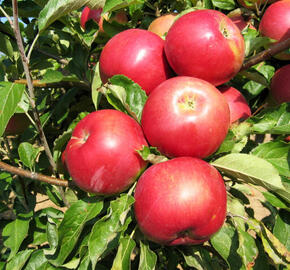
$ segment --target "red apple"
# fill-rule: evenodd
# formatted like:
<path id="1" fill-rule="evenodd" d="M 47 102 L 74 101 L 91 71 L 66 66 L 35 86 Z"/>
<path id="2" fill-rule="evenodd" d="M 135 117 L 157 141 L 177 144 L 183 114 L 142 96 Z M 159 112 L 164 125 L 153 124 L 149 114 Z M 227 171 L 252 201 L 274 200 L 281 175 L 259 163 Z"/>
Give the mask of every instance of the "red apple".
<path id="1" fill-rule="evenodd" d="M 219 85 L 225 83 L 235 76 L 240 69 L 244 59 L 244 40 L 237 26 L 225 15 L 219 11 L 211 10 L 197 10 L 188 13 L 179 18 L 172 26 L 169 30 L 165 40 L 165 52 L 169 63 L 173 70 L 179 75 L 190 76 L 200 78 L 209 82 L 215 85 Z"/>
<path id="2" fill-rule="evenodd" d="M 234 23 L 240 30 L 241 32 L 245 27 L 249 26 L 250 29 L 256 29 L 251 22 L 251 14 L 247 12 L 240 8 L 238 9 L 236 9 L 226 15 L 234 22 Z"/>
<path id="3" fill-rule="evenodd" d="M 81 25 L 83 29 L 85 29 L 85 25 L 88 20 L 94 20 L 99 26 L 99 30 L 100 32 L 104 32 L 103 27 L 103 19 L 110 22 L 113 21 L 115 21 L 121 24 L 124 24 L 128 22 L 128 18 L 125 12 L 123 11 L 118 11 L 109 21 L 108 14 L 104 14 L 102 17 L 102 8 L 96 9 L 90 9 L 90 8 L 86 6 L 83 10 L 81 16 Z"/>
<path id="4" fill-rule="evenodd" d="M 149 144 L 157 148 L 163 154 L 170 157 L 189 156 L 204 158 L 214 153 L 226 137 L 230 123 L 230 111 L 226 100 L 217 88 L 211 84 L 203 80 L 197 78 L 182 76 L 178 76 L 170 79 L 162 83 L 151 93 L 146 102 L 142 114 L 141 125 Z"/>
<path id="5" fill-rule="evenodd" d="M 65 159 L 68 170 L 75 184 L 85 191 L 98 194 L 110 195 L 120 193 L 129 187 L 138 177 L 145 168 L 146 164 L 136 151 L 142 149 L 143 145 L 148 145 L 142 132 L 140 125 L 132 118 L 120 111 L 107 109 L 94 112 L 88 115 L 79 122 L 73 131 L 72 136 L 65 150 Z"/>
<path id="6" fill-rule="evenodd" d="M 270 94 L 277 103 L 280 104 L 284 102 L 290 102 L 290 64 L 284 66 L 277 70 L 272 78 L 271 83 L 270 90 Z"/>
<path id="7" fill-rule="evenodd" d="M 244 120 L 251 116 L 251 110 L 246 100 L 239 90 L 233 87 L 227 86 L 223 86 L 218 88 L 226 99 L 228 103 L 230 111 L 230 122 L 233 123 L 239 120 Z"/>
<path id="8" fill-rule="evenodd" d="M 25 113 L 15 113 L 10 119 L 5 129 L 4 134 L 7 135 L 18 135 L 24 132 L 28 127 L 30 123 L 30 122 L 28 118 Z"/>
<path id="9" fill-rule="evenodd" d="M 222 227 L 226 214 L 226 205 L 227 199 L 225 186 L 222 178 L 219 172 L 210 164 L 198 158 L 186 157 L 180 157 L 174 159 L 153 165 L 145 171 L 138 181 L 135 193 L 135 203 L 134 207 L 136 220 L 141 231 L 152 241 L 165 245 L 198 244 L 205 242 Z"/>
<path id="10" fill-rule="evenodd" d="M 119 33 L 109 40 L 102 51 L 100 58 L 100 75 L 103 83 L 106 83 L 108 79 L 114 75 L 119 74 L 125 75 L 137 83 L 146 91 L 147 95 L 157 86 L 171 76 L 171 71 L 166 59 L 164 52 L 164 41 L 157 35 L 146 30 L 138 29 L 130 29 Z"/>
<path id="11" fill-rule="evenodd" d="M 157 18 L 152 21 L 148 28 L 148 31 L 152 32 L 160 36 L 160 37 L 164 37 L 167 33 L 170 27 L 171 27 L 174 22 L 176 18 L 176 14 L 165 14 L 167 15 L 163 15 Z"/>
<path id="12" fill-rule="evenodd" d="M 290 38 L 290 0 L 281 0 L 270 5 L 266 10 L 262 18 L 259 26 L 259 30 L 262 36 L 266 36 L 279 42 Z M 275 57 L 281 60 L 290 60 L 290 51 L 289 49 L 285 51 L 276 55 Z"/>

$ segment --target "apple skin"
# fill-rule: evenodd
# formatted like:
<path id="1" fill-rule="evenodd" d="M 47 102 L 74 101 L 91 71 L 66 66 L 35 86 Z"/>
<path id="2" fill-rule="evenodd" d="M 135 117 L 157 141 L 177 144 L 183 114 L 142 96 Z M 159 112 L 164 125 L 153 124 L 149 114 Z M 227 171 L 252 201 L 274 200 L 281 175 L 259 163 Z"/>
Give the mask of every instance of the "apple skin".
<path id="1" fill-rule="evenodd" d="M 230 114 L 229 107 L 226 100 L 217 88 L 211 84 L 203 80 L 197 78 L 182 76 L 178 76 L 170 79 L 162 83 L 151 93 L 146 102 L 142 113 L 141 124 L 143 130 L 149 144 L 155 147 L 163 154 L 169 157 L 191 156 L 194 157 L 204 158 L 214 153 L 226 137 L 230 123 Z"/>
<path id="2" fill-rule="evenodd" d="M 176 14 L 165 14 L 167 15 L 163 15 L 157 18 L 152 21 L 148 28 L 148 31 L 152 32 L 160 36 L 161 38 L 165 36 L 174 22 L 176 18 Z"/>
<path id="3" fill-rule="evenodd" d="M 229 86 L 222 86 L 218 88 L 221 92 L 227 101 L 229 106 L 230 112 L 230 120 L 231 124 L 239 120 L 244 120 L 251 116 L 251 110 L 246 100 L 240 91 L 233 87 Z"/>
<path id="4" fill-rule="evenodd" d="M 290 102 L 290 64 L 289 64 L 282 67 L 277 70 L 272 78 L 271 83 L 270 90 L 270 94 L 277 103 L 280 104 L 284 102 Z"/>
<path id="5" fill-rule="evenodd" d="M 4 132 L 5 135 L 18 135 L 22 133 L 27 129 L 30 124 L 30 122 L 28 118 L 25 113 L 15 113 L 9 120 Z"/>
<path id="6" fill-rule="evenodd" d="M 104 14 L 102 17 L 102 8 L 94 9 L 90 9 L 90 8 L 86 6 L 83 10 L 81 16 L 81 21 L 80 19 L 81 26 L 84 30 L 85 29 L 85 25 L 87 21 L 92 19 L 93 20 L 99 25 L 99 31 L 102 33 L 104 33 L 103 24 L 103 19 L 107 20 L 108 22 L 108 18 L 107 14 Z M 116 13 L 109 21 L 115 21 L 121 24 L 124 24 L 128 22 L 128 18 L 125 12 L 124 11 L 120 11 Z"/>
<path id="7" fill-rule="evenodd" d="M 245 46 L 243 37 L 238 28 L 228 17 L 219 11 L 211 10 L 197 10 L 188 13 L 179 18 L 172 26 L 169 30 L 165 40 L 165 52 L 169 63 L 173 70 L 179 75 L 196 77 L 207 81 L 215 85 L 220 85 L 228 81 L 235 76 L 240 69 L 243 63 Z"/>
<path id="8" fill-rule="evenodd" d="M 134 119 L 122 112 L 115 110 L 107 109 L 90 113 L 78 123 L 74 130 L 65 150 L 65 160 L 67 168 L 73 180 L 78 187 L 88 192 L 97 194 L 108 195 L 117 194 L 125 190 L 136 180 L 146 167 L 147 163 L 140 157 L 136 151 L 142 149 L 143 145 L 147 145 L 141 127 Z"/>
<path id="9" fill-rule="evenodd" d="M 164 40 L 157 35 L 147 30 L 139 29 L 130 29 L 119 33 L 109 40 L 106 44 L 100 56 L 100 75 L 103 83 L 106 83 L 111 76 L 119 74 L 125 75 L 140 85 L 148 96 L 152 90 L 162 82 L 171 77 L 172 72 L 167 62 L 164 51 Z"/>
<path id="10" fill-rule="evenodd" d="M 259 26 L 259 30 L 262 36 L 265 36 L 280 42 L 290 38 L 290 0 L 281 0 L 270 5 L 266 10 L 262 18 Z M 288 50 L 275 55 L 275 58 L 282 60 L 290 60 L 290 51 Z"/>
<path id="11" fill-rule="evenodd" d="M 156 164 L 148 168 L 138 180 L 134 196 L 135 200 L 134 209 L 137 222 L 140 229 L 148 239 L 157 243 L 165 245 L 189 245 L 200 244 L 206 241 L 221 228 L 225 220 L 227 199 L 225 186 L 221 175 L 212 165 L 198 158 L 186 157 L 179 157 L 171 160 Z"/>

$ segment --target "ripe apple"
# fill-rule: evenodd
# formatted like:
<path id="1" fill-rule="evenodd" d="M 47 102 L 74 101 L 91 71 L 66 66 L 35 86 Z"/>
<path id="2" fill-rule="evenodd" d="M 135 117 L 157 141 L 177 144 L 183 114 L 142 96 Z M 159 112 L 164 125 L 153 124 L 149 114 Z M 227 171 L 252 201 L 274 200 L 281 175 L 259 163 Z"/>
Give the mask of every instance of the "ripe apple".
<path id="1" fill-rule="evenodd" d="M 99 25 L 99 31 L 103 33 L 104 32 L 103 27 L 103 19 L 110 22 L 113 21 L 115 21 L 121 24 L 124 24 L 128 22 L 128 18 L 125 12 L 123 11 L 118 11 L 109 21 L 108 14 L 104 14 L 102 17 L 102 8 L 94 9 L 90 9 L 90 8 L 86 6 L 83 10 L 81 16 L 81 25 L 83 29 L 85 29 L 85 25 L 87 21 L 92 19 L 93 20 Z"/>
<path id="2" fill-rule="evenodd" d="M 147 30 L 139 29 L 130 29 L 119 33 L 108 41 L 102 51 L 100 58 L 100 75 L 103 83 L 106 83 L 111 76 L 121 74 L 127 76 L 142 87 L 142 89 L 146 91 L 147 95 L 157 86 L 171 76 L 171 71 L 166 59 L 164 52 L 164 40 L 157 35 Z"/>
<path id="3" fill-rule="evenodd" d="M 78 123 L 74 130 L 65 150 L 65 160 L 67 168 L 72 178 L 76 185 L 85 191 L 98 194 L 109 195 L 120 193 L 129 187 L 138 177 L 146 167 L 146 162 L 140 157 L 136 151 L 141 149 L 147 144 L 140 126 L 134 119 L 122 112 L 115 110 L 107 109 L 90 113 Z"/>
<path id="4" fill-rule="evenodd" d="M 219 11 L 211 10 L 197 10 L 188 13 L 179 18 L 172 26 L 169 30 L 165 40 L 165 52 L 169 63 L 173 70 L 179 75 L 196 77 L 207 81 L 215 85 L 219 85 L 225 83 L 235 76 L 240 69 L 244 59 L 244 39 L 236 25 L 225 15 Z"/>
<path id="5" fill-rule="evenodd" d="M 239 120 L 244 120 L 251 116 L 251 110 L 246 100 L 239 90 L 233 87 L 224 85 L 226 86 L 223 86 L 219 87 L 219 89 L 227 101 L 229 106 L 230 112 L 230 122 L 233 123 Z"/>
<path id="6" fill-rule="evenodd" d="M 176 14 L 165 14 L 167 15 L 163 15 L 157 18 L 152 21 L 148 28 L 148 31 L 152 32 L 160 36 L 160 37 L 164 37 L 167 33 L 170 27 L 171 27 L 174 22 L 176 18 Z"/>
<path id="7" fill-rule="evenodd" d="M 251 13 L 250 13 L 243 9 L 239 8 L 237 9 L 236 9 L 227 14 L 227 15 L 241 31 L 246 27 L 249 26 L 250 29 L 256 29 L 251 22 Z"/>
<path id="8" fill-rule="evenodd" d="M 25 113 L 15 113 L 9 120 L 4 132 L 5 135 L 18 135 L 24 132 L 28 127 L 30 123 L 29 119 L 28 118 Z"/>
<path id="9" fill-rule="evenodd" d="M 276 40 L 276 42 L 280 42 L 289 38 L 290 38 L 290 0 L 281 0 L 270 5 L 266 10 L 262 18 L 259 26 L 259 30 L 262 36 L 265 36 L 270 38 Z M 290 60 L 290 51 L 289 49 L 276 55 L 275 54 L 275 58 L 282 60 Z"/>
<path id="10" fill-rule="evenodd" d="M 137 222 L 140 229 L 150 240 L 165 245 L 200 244 L 206 241 L 221 228 L 224 222 L 226 214 L 226 205 L 227 199 L 225 186 L 221 175 L 212 165 L 198 158 L 186 157 L 179 157 L 171 160 L 156 164 L 147 169 L 140 178 L 136 186 L 134 211 Z"/>
<path id="11" fill-rule="evenodd" d="M 197 78 L 182 76 L 178 76 L 170 79 L 162 83 L 151 93 L 146 102 L 143 110 L 141 122 L 142 128 L 149 144 L 157 148 L 163 154 L 170 157 L 189 156 L 204 158 L 214 153 L 226 137 L 230 123 L 230 114 L 229 107 L 226 100 L 217 88 L 211 84 L 203 80 Z"/>
<path id="12" fill-rule="evenodd" d="M 280 104 L 284 102 L 290 102 L 290 64 L 289 64 L 282 67 L 277 70 L 272 78 L 271 83 L 270 90 L 270 94 L 277 103 Z"/>

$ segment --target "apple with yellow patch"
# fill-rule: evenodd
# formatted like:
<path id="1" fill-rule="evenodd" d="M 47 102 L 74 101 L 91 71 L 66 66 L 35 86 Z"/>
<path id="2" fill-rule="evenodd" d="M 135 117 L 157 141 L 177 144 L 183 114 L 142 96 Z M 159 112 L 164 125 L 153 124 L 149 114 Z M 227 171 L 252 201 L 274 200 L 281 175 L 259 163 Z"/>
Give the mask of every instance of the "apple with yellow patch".
<path id="1" fill-rule="evenodd" d="M 196 77 L 207 81 L 215 85 L 220 85 L 230 80 L 237 74 L 241 67 L 244 59 L 244 51 L 245 47 L 244 40 L 237 26 L 224 14 L 215 10 L 197 10 L 188 13 L 176 20 L 169 30 L 165 40 L 165 52 L 169 63 L 173 70 L 179 75 Z"/>

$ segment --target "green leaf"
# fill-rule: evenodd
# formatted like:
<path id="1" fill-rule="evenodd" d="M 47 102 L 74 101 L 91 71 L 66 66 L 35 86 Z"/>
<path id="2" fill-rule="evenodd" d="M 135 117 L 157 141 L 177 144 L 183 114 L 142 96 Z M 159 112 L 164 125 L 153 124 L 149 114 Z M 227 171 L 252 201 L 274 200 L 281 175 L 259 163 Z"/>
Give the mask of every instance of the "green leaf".
<path id="1" fill-rule="evenodd" d="M 7 82 L 0 82 L 0 136 L 2 136 L 5 130 L 7 124 L 9 120 L 13 115 L 15 112 L 17 108 L 18 103 L 21 101 L 22 96 L 25 89 L 25 85 L 18 84 Z"/>
<path id="2" fill-rule="evenodd" d="M 101 87 L 102 83 L 100 76 L 99 69 L 99 62 L 97 62 L 94 68 L 94 73 L 91 90 L 92 100 L 96 109 L 97 110 L 98 110 L 98 106 L 100 101 L 101 95 L 100 91 L 97 90 Z"/>
<path id="3" fill-rule="evenodd" d="M 143 0 L 107 0 L 106 2 L 105 0 L 105 5 L 103 9 L 103 13 L 108 12 L 120 9 L 128 6 L 133 4 L 142 3 L 145 1 Z"/>
<path id="4" fill-rule="evenodd" d="M 96 222 L 93 227 L 89 239 L 88 243 L 89 253 L 90 259 L 92 263 L 92 268 L 94 269 L 97 262 L 102 255 L 109 247 L 113 240 L 117 238 L 125 223 L 127 215 L 130 210 L 132 205 L 134 202 L 134 198 L 128 194 L 124 195 L 113 201 L 111 201 L 109 209 L 108 214 Z"/>
<path id="5" fill-rule="evenodd" d="M 280 107 L 274 108 L 270 108 L 266 110 L 265 110 L 257 115 L 246 120 L 248 123 L 252 124 L 252 131 L 256 133 L 263 134 L 269 133 L 274 134 L 289 134 L 290 132 L 290 103 L 284 103 L 279 106 Z"/>
<path id="6" fill-rule="evenodd" d="M 227 211 L 233 215 L 244 216 L 246 215 L 245 210 L 244 204 L 238 199 L 232 196 L 228 195 L 227 200 Z M 241 218 L 236 218 L 235 221 L 235 226 L 240 229 L 245 230 L 245 221 Z"/>
<path id="7" fill-rule="evenodd" d="M 60 71 L 49 69 L 44 73 L 42 80 L 40 80 L 40 83 L 52 83 L 59 82 L 64 78 L 63 74 Z"/>
<path id="8" fill-rule="evenodd" d="M 287 202 L 285 202 L 281 199 L 273 194 L 269 192 L 262 192 L 263 195 L 268 202 L 274 206 L 280 208 L 284 208 L 290 210 L 290 209 L 286 203 Z"/>
<path id="9" fill-rule="evenodd" d="M 161 154 L 157 149 L 156 147 L 149 146 L 142 146 L 144 147 L 140 150 L 137 150 L 138 154 L 141 156 L 144 161 L 148 161 L 153 164 L 156 164 L 165 161 L 166 161 L 169 159 L 165 156 L 161 155 Z"/>
<path id="10" fill-rule="evenodd" d="M 8 261 L 12 259 L 15 256 L 19 249 L 24 239 L 27 237 L 29 228 L 30 218 L 26 218 L 18 215 L 17 219 L 9 223 L 4 227 L 2 235 L 4 240 L 4 246 L 10 249 L 11 251 L 9 256 Z"/>
<path id="11" fill-rule="evenodd" d="M 37 250 L 32 253 L 28 262 L 25 268 L 25 270 L 45 270 L 45 264 L 48 264 L 47 259 L 46 259 L 42 249 L 38 250 Z"/>
<path id="12" fill-rule="evenodd" d="M 103 201 L 93 202 L 86 202 L 81 200 L 71 205 L 71 206 L 65 213 L 64 218 L 60 225 L 58 229 L 58 248 L 56 252 L 53 256 L 49 256 L 50 261 L 53 265 L 57 266 L 61 266 L 74 248 L 83 229 L 86 222 L 90 220 L 100 213 L 103 207 Z"/>
<path id="13" fill-rule="evenodd" d="M 276 220 L 275 225 L 273 231 L 274 236 L 281 241 L 280 242 L 287 248 L 285 249 L 290 250 L 290 218 L 289 211 L 282 210 L 281 209 L 276 217 Z"/>
<path id="14" fill-rule="evenodd" d="M 63 16 L 77 9 L 79 9 L 83 6 L 87 5 L 91 8 L 101 8 L 104 6 L 105 2 L 104 0 L 88 0 L 84 1 L 74 0 L 49 0 L 45 6 L 41 11 L 39 14 L 38 23 L 39 31 L 41 32 L 51 24 Z"/>
<path id="15" fill-rule="evenodd" d="M 290 149 L 290 144 L 285 143 L 283 142 L 277 141 L 275 142 L 269 142 L 261 144 L 257 147 L 251 151 L 251 154 L 264 159 L 271 163 L 279 172 L 282 176 L 283 175 L 287 177 L 290 177 L 290 161 L 289 157 Z"/>
<path id="16" fill-rule="evenodd" d="M 213 269 L 213 265 L 211 264 L 212 258 L 208 251 L 201 246 L 190 246 L 192 247 L 187 247 L 179 250 L 183 256 L 187 265 L 195 268 L 198 270 L 211 270 Z"/>
<path id="17" fill-rule="evenodd" d="M 258 255 L 258 249 L 257 247 L 254 239 L 250 234 L 243 230 L 239 228 L 238 227 L 239 247 L 237 251 L 237 252 L 240 256 L 242 259 L 243 263 L 246 268 L 247 269 L 251 269 L 251 268 L 255 263 L 255 261 Z"/>
<path id="18" fill-rule="evenodd" d="M 258 235 L 261 239 L 265 250 L 266 252 L 276 265 L 288 265 L 290 262 L 290 253 L 282 243 L 269 231 L 263 223 L 253 219 L 251 219 L 247 222 L 250 226 L 250 228 L 254 230 Z"/>
<path id="19" fill-rule="evenodd" d="M 233 0 L 212 0 L 212 5 L 213 3 L 214 7 L 216 7 L 221 9 L 230 10 L 234 9 L 235 5 L 235 1 Z"/>
<path id="20" fill-rule="evenodd" d="M 7 263 L 6 270 L 21 270 L 22 268 L 23 267 L 33 251 L 32 249 L 29 249 L 22 251 L 18 253 Z"/>
<path id="21" fill-rule="evenodd" d="M 106 95 L 108 102 L 118 110 L 126 112 L 133 117 L 136 121 L 140 122 L 143 109 L 145 103 L 147 99 L 147 94 L 143 91 L 139 85 L 135 83 L 131 80 L 123 75 L 116 75 L 109 79 L 111 84 L 107 84 L 106 87 L 101 88 L 102 93 Z"/>
<path id="22" fill-rule="evenodd" d="M 120 243 L 118 249 L 117 254 L 114 260 L 113 265 L 111 269 L 114 270 L 124 270 L 131 269 L 131 256 L 132 252 L 136 245 L 136 244 L 132 238 L 128 236 L 127 236 L 120 239 Z"/>
<path id="23" fill-rule="evenodd" d="M 18 153 L 21 160 L 25 166 L 30 168 L 30 170 L 32 170 L 35 164 L 35 161 L 37 157 L 41 150 L 40 148 L 35 148 L 34 146 L 27 142 L 24 142 L 20 144 L 18 148 Z"/>
<path id="24" fill-rule="evenodd" d="M 138 270 L 154 270 L 156 266 L 157 259 L 157 255 L 150 249 L 148 242 L 146 242 L 140 241 L 140 259 L 139 263 Z"/>
<path id="25" fill-rule="evenodd" d="M 11 43 L 10 38 L 6 35 L 5 35 L 0 32 L 0 41 L 1 39 L 0 47 L 0 51 L 7 55 L 11 60 L 13 58 L 13 54 L 14 52 L 13 47 Z"/>
<path id="26" fill-rule="evenodd" d="M 239 247 L 239 241 L 238 234 L 234 227 L 229 226 L 228 224 L 224 224 L 224 225 L 215 235 L 211 237 L 210 242 L 213 247 L 221 256 L 227 263 L 229 267 L 231 270 L 246 269 L 242 263 L 242 261 L 237 251 Z"/>
<path id="27" fill-rule="evenodd" d="M 290 202 L 290 194 L 285 188 L 282 183 L 282 181 L 277 171 L 273 165 L 267 161 L 261 158 L 252 155 L 244 154 L 228 154 L 214 161 L 214 162 L 211 164 L 224 173 L 230 176 L 238 179 L 245 182 L 261 186 L 269 190 L 277 193 L 289 202 Z"/>

